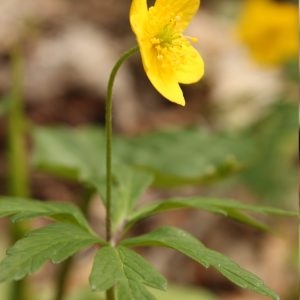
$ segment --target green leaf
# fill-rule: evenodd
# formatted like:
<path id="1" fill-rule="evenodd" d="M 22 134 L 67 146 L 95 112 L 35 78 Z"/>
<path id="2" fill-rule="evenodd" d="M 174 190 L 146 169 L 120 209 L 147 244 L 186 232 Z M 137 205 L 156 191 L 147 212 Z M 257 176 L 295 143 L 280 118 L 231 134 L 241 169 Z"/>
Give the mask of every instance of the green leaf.
<path id="1" fill-rule="evenodd" d="M 118 287 L 118 299 L 121 300 L 129 300 L 133 299 L 138 300 L 138 299 L 145 300 L 152 300 L 156 299 L 143 285 L 137 284 L 133 281 L 131 280 L 127 280 L 129 281 L 121 281 Z"/>
<path id="2" fill-rule="evenodd" d="M 71 256 L 80 250 L 94 244 L 99 243 L 99 239 L 81 228 L 72 224 L 56 223 L 30 232 L 26 237 L 19 240 L 7 251 L 7 255 L 0 263 L 0 281 L 18 280 L 36 271 L 49 259 L 54 263 L 59 263 Z"/>
<path id="3" fill-rule="evenodd" d="M 105 203 L 105 158 L 104 151 L 105 147 L 104 134 L 101 130 L 92 128 L 75 130 L 65 129 L 47 128 L 49 129 L 37 129 L 34 131 L 35 145 L 34 157 L 33 161 L 37 167 L 48 172 L 86 184 L 94 188 L 102 197 Z M 143 171 L 135 169 L 114 161 L 113 165 L 114 185 L 112 199 L 112 224 L 115 230 L 121 224 L 135 205 L 139 197 L 152 182 L 152 175 Z"/>
<path id="4" fill-rule="evenodd" d="M 128 218 L 128 226 L 131 226 L 138 221 L 155 214 L 171 210 L 183 208 L 193 208 L 205 210 L 210 212 L 224 215 L 232 218 L 236 220 L 262 229 L 266 229 L 265 225 L 247 214 L 244 213 L 244 211 L 254 212 L 264 214 L 272 214 L 286 216 L 297 216 L 297 212 L 288 211 L 276 208 L 241 203 L 237 201 L 226 199 L 192 197 L 194 198 L 179 198 L 162 200 L 158 202 L 146 206 L 134 213 Z"/>
<path id="5" fill-rule="evenodd" d="M 139 198 L 150 185 L 154 177 L 148 173 L 137 170 L 123 165 L 119 165 L 117 169 L 116 168 L 114 172 L 116 179 L 116 184 L 115 195 L 113 195 L 115 198 L 115 203 L 119 204 L 123 202 L 124 208 L 120 209 L 126 217 L 133 210 Z"/>
<path id="6" fill-rule="evenodd" d="M 212 182 L 239 170 L 247 164 L 252 156 L 253 146 L 250 140 L 230 134 L 213 134 L 197 129 L 185 129 L 152 133 L 141 136 L 128 138 L 114 137 L 113 157 L 114 163 L 119 164 L 124 162 L 128 165 L 149 171 L 155 175 L 155 184 L 162 186 L 173 186 L 183 184 L 195 184 Z M 105 152 L 105 139 L 103 131 L 95 128 L 81 128 L 76 130 L 57 128 L 37 128 L 34 132 L 34 145 L 33 161 L 36 167 L 52 174 L 79 181 L 94 184 L 105 178 Z"/>
<path id="7" fill-rule="evenodd" d="M 138 254 L 124 247 L 120 246 L 116 248 L 108 246 L 102 248 L 97 252 L 90 277 L 90 283 L 92 290 L 99 291 L 104 291 L 115 285 L 118 287 L 118 300 L 149 300 L 155 299 L 147 290 L 144 286 L 145 285 L 153 288 L 165 290 L 166 288 L 166 281 L 163 276 L 156 271 L 153 267 Z"/>
<path id="8" fill-rule="evenodd" d="M 199 241 L 189 234 L 181 230 L 170 227 L 163 227 L 152 232 L 135 238 L 130 238 L 121 242 L 122 245 L 127 246 L 159 246 L 171 248 L 176 250 L 191 258 L 201 264 L 206 268 L 211 266 L 216 269 L 231 281 L 242 288 L 246 288 L 263 295 L 268 296 L 275 300 L 280 300 L 276 293 L 267 287 L 260 278 L 244 269 L 224 255 L 206 247 Z"/>
<path id="9" fill-rule="evenodd" d="M 112 222 L 113 230 L 117 230 L 119 225 L 123 224 L 128 215 L 132 212 L 135 207 L 136 203 L 147 188 L 151 184 L 153 180 L 153 176 L 151 174 L 141 171 L 135 169 L 124 165 L 119 164 L 114 166 L 114 179 L 112 191 L 112 205 L 111 210 Z M 102 181 L 96 185 L 96 188 L 99 193 L 106 204 L 106 197 L 105 193 L 106 189 L 106 184 Z"/>
<path id="10" fill-rule="evenodd" d="M 36 128 L 33 132 L 34 142 L 33 163 L 40 169 L 64 178 L 85 182 L 96 180 L 99 178 L 103 178 L 105 174 L 105 154 L 104 156 L 105 143 L 104 134 L 102 130 L 90 128 L 85 130 L 79 129 L 57 128 Z"/>
<path id="11" fill-rule="evenodd" d="M 0 217 L 9 216 L 13 216 L 11 219 L 15 222 L 37 217 L 41 217 L 46 216 L 60 221 L 69 223 L 76 224 L 81 227 L 90 232 L 93 232 L 81 211 L 74 205 L 70 203 L 58 202 L 50 201 L 46 202 L 42 202 L 39 200 L 15 197 L 10 197 L 0 196 Z"/>
<path id="12" fill-rule="evenodd" d="M 299 129 L 298 118 L 298 104 L 296 100 L 285 99 L 274 104 L 270 109 L 268 114 L 261 119 L 255 124 L 244 132 L 241 133 L 255 144 L 255 151 L 253 154 L 253 160 L 249 167 L 241 172 L 239 179 L 266 203 L 273 205 L 284 204 L 282 203 L 291 197 L 287 197 L 292 190 L 296 190 L 298 185 L 297 179 L 298 167 L 295 161 L 297 157 L 298 141 L 297 137 Z"/>
<path id="13" fill-rule="evenodd" d="M 159 291 L 160 290 L 153 290 L 153 294 L 160 300 L 183 300 L 181 299 L 188 300 L 216 300 L 216 298 L 211 294 L 209 292 L 202 289 L 190 286 L 185 286 L 173 285 L 169 286 L 168 285 L 168 289 L 167 293 Z"/>
<path id="14" fill-rule="evenodd" d="M 110 288 L 114 286 L 116 282 L 117 282 L 123 278 L 122 266 L 122 262 L 120 262 L 119 256 L 117 250 L 109 246 L 106 246 L 97 251 L 94 262 L 89 281 L 90 281 L 90 285 L 92 290 L 97 291 L 105 291 Z"/>
<path id="15" fill-rule="evenodd" d="M 176 186 L 186 184 L 195 184 L 212 182 L 220 179 L 243 168 L 248 163 L 250 155 L 253 151 L 251 142 L 233 134 L 213 134 L 202 129 L 195 128 L 193 129 L 179 129 L 164 131 L 154 132 L 126 140 L 126 145 L 122 145 L 124 150 L 118 152 L 123 161 L 149 170 L 155 175 L 155 183 L 160 186 Z M 120 147 L 115 150 L 118 151 Z"/>

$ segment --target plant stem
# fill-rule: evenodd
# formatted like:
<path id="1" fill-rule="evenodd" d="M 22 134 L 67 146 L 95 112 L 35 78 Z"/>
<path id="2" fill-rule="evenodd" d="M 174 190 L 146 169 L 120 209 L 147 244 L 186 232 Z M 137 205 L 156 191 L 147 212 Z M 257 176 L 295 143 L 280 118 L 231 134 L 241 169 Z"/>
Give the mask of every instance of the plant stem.
<path id="1" fill-rule="evenodd" d="M 114 82 L 118 71 L 122 64 L 132 55 L 138 51 L 138 47 L 136 46 L 124 53 L 116 63 L 113 68 L 110 75 L 107 88 L 106 103 L 105 127 L 106 133 L 106 241 L 113 245 L 112 238 L 112 228 L 111 211 L 111 207 L 112 179 L 112 94 Z M 106 300 L 115 300 L 115 290 L 113 286 L 111 289 L 107 290 L 106 295 Z"/>
<path id="2" fill-rule="evenodd" d="M 21 51 L 18 46 L 15 46 L 11 53 L 12 63 L 12 84 L 13 82 L 8 120 L 9 124 L 9 166 L 9 193 L 13 196 L 27 197 L 29 194 L 28 175 L 26 155 L 25 126 L 24 106 L 23 99 L 23 63 Z"/>
<path id="3" fill-rule="evenodd" d="M 12 65 L 11 69 L 12 83 L 12 89 L 10 97 L 9 113 L 8 118 L 8 160 L 9 176 L 8 178 L 9 194 L 18 197 L 27 197 L 29 194 L 29 190 L 26 151 L 25 128 L 25 120 L 23 102 L 23 62 L 21 50 L 19 45 L 15 45 L 11 53 L 11 59 Z M 10 298 L 12 300 L 23 300 L 26 298 L 25 293 L 25 288 L 24 279 L 13 283 L 12 282 Z M 13 224 L 11 227 L 11 232 L 13 241 L 18 240 L 23 234 L 24 230 L 20 224 Z"/>
<path id="4" fill-rule="evenodd" d="M 62 300 L 64 297 L 65 294 L 66 282 L 70 271 L 71 265 L 72 267 L 73 257 L 69 258 L 61 264 L 61 266 L 57 276 L 57 280 L 56 293 L 54 299 L 57 300 Z"/>

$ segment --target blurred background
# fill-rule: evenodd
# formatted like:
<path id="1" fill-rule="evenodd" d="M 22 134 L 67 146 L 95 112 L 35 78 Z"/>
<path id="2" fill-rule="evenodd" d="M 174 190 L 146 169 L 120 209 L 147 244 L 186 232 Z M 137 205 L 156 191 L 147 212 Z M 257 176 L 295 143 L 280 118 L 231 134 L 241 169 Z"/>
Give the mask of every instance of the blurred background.
<path id="1" fill-rule="evenodd" d="M 175 105 L 161 97 L 150 84 L 143 70 L 139 55 L 132 57 L 122 68 L 117 78 L 113 99 L 115 133 L 122 137 L 134 137 L 160 130 L 194 128 L 203 131 L 213 139 L 207 149 L 222 151 L 222 146 L 213 140 L 234 135 L 239 141 L 234 149 L 243 153 L 242 158 L 247 161 L 246 166 L 234 168 L 225 176 L 216 176 L 215 180 L 202 181 L 195 184 L 184 184 L 170 188 L 159 186 L 151 188 L 142 199 L 145 203 L 164 197 L 202 195 L 232 198 L 243 202 L 297 209 L 297 137 L 299 117 L 298 112 L 298 1 L 244 0 L 202 0 L 200 10 L 187 30 L 187 35 L 198 37 L 198 42 L 194 45 L 202 55 L 206 65 L 205 76 L 199 83 L 182 87 L 187 101 L 185 109 Z M 82 190 L 81 185 L 43 172 L 31 163 L 35 145 L 32 128 L 47 126 L 78 128 L 89 125 L 100 127 L 104 125 L 106 85 L 111 68 L 122 53 L 136 43 L 128 19 L 131 0 L 0 0 L 0 194 L 29 195 L 40 200 L 53 199 L 78 203 Z M 220 217 L 196 211 L 185 210 L 151 218 L 141 223 L 135 233 L 142 233 L 163 224 L 174 225 L 190 231 L 208 246 L 225 254 L 259 276 L 285 300 L 298 300 L 297 255 L 297 224 L 294 219 L 262 217 L 276 232 L 263 232 Z M 185 258 L 171 251 L 158 249 L 145 249 L 143 253 L 170 281 L 174 289 L 171 299 L 192 299 L 253 300 L 266 299 L 235 287 L 215 271 L 202 268 Z M 88 252 L 77 256 L 67 282 L 67 299 L 99 299 L 99 296 L 86 292 L 93 253 Z M 35 299 L 50 299 L 59 266 L 49 264 L 26 282 Z M 26 159 L 14 169 L 11 160 L 12 152 L 21 145 L 12 138 L 14 128 L 25 137 Z M 7 220 L 0 220 L 0 257 L 12 240 Z M 13 187 L 12 180 L 20 170 L 27 173 L 26 188 L 19 192 Z M 90 204 L 90 218 L 96 222 L 104 216 L 93 200 Z M 17 99 L 19 112 L 12 114 L 12 99 Z M 20 110 L 24 113 L 25 122 L 18 124 Z M 6 295 L 6 285 L 0 285 L 0 294 Z M 200 152 L 188 154 L 197 157 L 205 155 Z M 170 299 L 160 294 L 159 299 Z"/>

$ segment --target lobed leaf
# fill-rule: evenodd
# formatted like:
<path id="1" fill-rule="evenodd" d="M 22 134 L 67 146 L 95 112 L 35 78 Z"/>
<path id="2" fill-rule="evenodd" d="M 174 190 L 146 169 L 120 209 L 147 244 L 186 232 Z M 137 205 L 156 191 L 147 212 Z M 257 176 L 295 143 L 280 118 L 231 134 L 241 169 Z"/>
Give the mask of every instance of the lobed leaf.
<path id="1" fill-rule="evenodd" d="M 33 162 L 39 168 L 55 175 L 75 180 L 93 187 L 105 202 L 105 157 L 104 152 L 105 146 L 103 130 L 92 128 L 75 130 L 51 128 L 39 128 L 34 131 L 35 146 Z M 151 183 L 153 179 L 149 173 L 125 165 L 119 162 L 118 155 L 114 155 L 115 158 L 113 164 L 114 186 L 112 193 L 112 224 L 115 230 L 121 224 L 134 207 L 139 197 Z M 116 144 L 121 145 L 117 138 Z M 119 146 L 123 149 L 126 147 Z"/>
<path id="2" fill-rule="evenodd" d="M 33 162 L 36 167 L 47 172 L 61 177 L 84 182 L 92 181 L 96 179 L 103 178 L 105 174 L 105 158 L 104 154 L 105 144 L 105 140 L 103 131 L 90 128 L 86 130 L 52 127 L 54 128 L 35 128 L 33 133 L 34 143 Z"/>
<path id="3" fill-rule="evenodd" d="M 114 179 L 112 191 L 112 205 L 111 210 L 112 222 L 113 230 L 116 230 L 125 220 L 130 214 L 135 207 L 136 203 L 139 199 L 139 198 L 152 182 L 153 178 L 151 174 L 120 164 L 114 166 Z M 101 182 L 97 184 L 96 189 L 106 203 L 106 197 L 105 193 L 106 189 L 105 182 Z"/>
<path id="4" fill-rule="evenodd" d="M 296 212 L 270 207 L 247 204 L 242 203 L 234 200 L 202 197 L 194 197 L 190 198 L 178 198 L 162 200 L 154 204 L 150 204 L 131 214 L 131 215 L 128 219 L 128 227 L 143 219 L 152 215 L 175 209 L 186 208 L 193 208 L 205 210 L 210 212 L 224 215 L 232 218 L 236 220 L 262 229 L 266 229 L 266 226 L 249 215 L 244 213 L 244 211 L 266 214 L 270 214 L 286 216 L 297 216 Z"/>
<path id="5" fill-rule="evenodd" d="M 266 286 L 262 280 L 255 275 L 245 270 L 230 259 L 222 254 L 208 248 L 203 245 L 202 243 L 192 236 L 184 231 L 170 227 L 163 227 L 147 234 L 138 237 L 126 239 L 120 243 L 124 246 L 130 247 L 137 246 L 159 246 L 171 248 L 176 250 L 193 259 L 207 268 L 211 266 L 216 269 L 232 282 L 241 287 L 249 289 L 262 295 L 268 296 L 275 300 L 280 300 L 276 293 Z"/>
<path id="6" fill-rule="evenodd" d="M 7 255 L 0 263 L 0 282 L 4 281 L 17 280 L 21 279 L 27 275 L 36 271 L 49 259 L 54 263 L 59 263 L 71 256 L 80 250 L 87 247 L 100 242 L 98 238 L 92 235 L 82 228 L 72 224 L 56 223 L 29 232 L 27 236 L 19 240 L 7 251 Z"/>
<path id="7" fill-rule="evenodd" d="M 183 184 L 193 184 L 214 181 L 239 170 L 249 162 L 253 148 L 251 141 L 231 134 L 217 134 L 213 135 L 205 131 L 197 129 L 186 129 L 182 130 L 174 130 L 150 133 L 142 136 L 128 138 L 114 137 L 113 159 L 116 164 L 124 162 L 130 166 L 142 168 L 154 174 L 156 184 L 162 186 L 171 186 Z M 37 128 L 34 132 L 34 163 L 38 168 L 50 173 L 86 183 L 90 181 L 94 184 L 105 177 L 105 168 L 104 151 L 105 139 L 103 131 L 95 128 L 83 128 L 74 130 L 58 128 Z"/>
<path id="8" fill-rule="evenodd" d="M 196 128 L 188 129 L 179 129 L 164 131 L 159 131 L 128 139 L 124 142 L 125 146 L 123 151 L 119 151 L 120 157 L 129 164 L 132 164 L 146 169 L 152 171 L 155 176 L 155 183 L 160 186 L 175 186 L 187 184 L 195 184 L 213 182 L 238 171 L 246 165 L 249 161 L 250 154 L 253 150 L 251 141 L 245 140 L 242 137 L 224 133 L 218 134 L 212 134 L 207 131 Z"/>
<path id="9" fill-rule="evenodd" d="M 39 200 L 15 197 L 1 196 L 0 199 L 0 217 L 11 216 L 12 221 L 20 221 L 37 217 L 49 217 L 60 221 L 74 224 L 79 226 L 90 232 L 93 232 L 86 219 L 78 207 L 70 203 L 49 201 L 47 202 L 43 202 Z"/>
<path id="10" fill-rule="evenodd" d="M 165 290 L 166 288 L 166 281 L 163 276 L 156 271 L 153 267 L 138 254 L 125 247 L 119 246 L 116 248 L 109 246 L 105 246 L 97 252 L 90 277 L 90 283 L 92 290 L 100 291 L 104 291 L 117 284 L 118 292 L 118 300 L 149 300 L 155 299 L 145 287 L 145 285 L 153 288 Z"/>

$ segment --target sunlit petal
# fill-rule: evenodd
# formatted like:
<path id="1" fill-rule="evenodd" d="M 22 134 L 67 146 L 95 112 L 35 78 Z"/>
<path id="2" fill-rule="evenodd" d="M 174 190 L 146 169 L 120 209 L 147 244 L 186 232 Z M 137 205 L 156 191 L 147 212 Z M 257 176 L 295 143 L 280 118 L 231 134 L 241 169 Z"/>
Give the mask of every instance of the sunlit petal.
<path id="1" fill-rule="evenodd" d="M 147 0 L 133 0 L 131 5 L 130 12 L 130 22 L 132 29 L 133 30 L 135 34 L 140 34 L 138 33 L 142 32 L 144 24 L 147 18 L 148 10 L 147 4 Z"/>
<path id="2" fill-rule="evenodd" d="M 160 94 L 170 101 L 184 106 L 185 102 L 182 91 L 178 83 L 176 76 L 169 64 L 163 64 L 159 61 L 154 53 L 147 53 L 147 59 L 148 65 L 145 69 L 148 77 L 152 84 L 157 90 Z"/>
<path id="3" fill-rule="evenodd" d="M 161 22 L 167 22 L 171 19 L 175 17 L 176 18 L 177 26 L 178 30 L 182 32 L 182 31 L 186 29 L 187 25 L 189 24 L 191 20 L 198 10 L 200 5 L 200 0 L 157 0 L 154 7 L 157 11 L 161 12 Z"/>
<path id="4" fill-rule="evenodd" d="M 200 80 L 204 74 L 204 64 L 203 60 L 195 48 L 190 45 L 187 45 L 185 51 L 184 49 L 185 56 L 184 63 L 180 64 L 179 65 L 176 71 L 176 77 L 179 83 L 188 84 L 194 83 Z"/>

